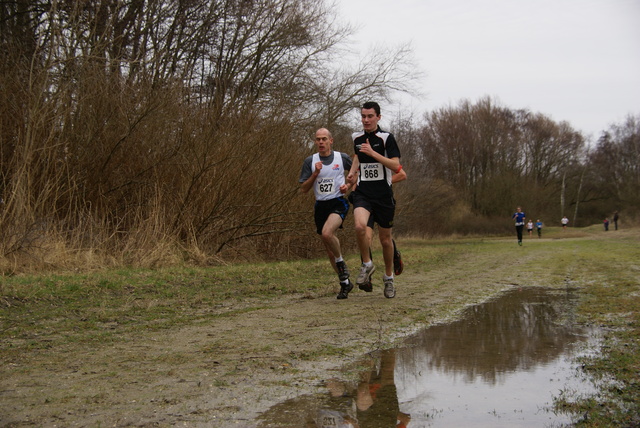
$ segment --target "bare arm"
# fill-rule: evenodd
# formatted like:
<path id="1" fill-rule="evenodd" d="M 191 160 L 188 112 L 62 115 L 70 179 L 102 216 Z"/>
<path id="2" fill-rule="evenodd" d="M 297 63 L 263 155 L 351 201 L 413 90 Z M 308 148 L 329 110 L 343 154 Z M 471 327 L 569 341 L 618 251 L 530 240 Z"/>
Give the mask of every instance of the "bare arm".
<path id="1" fill-rule="evenodd" d="M 407 175 L 404 169 L 402 169 L 398 172 L 393 174 L 392 179 L 392 184 L 403 181 L 407 179 Z"/>
<path id="2" fill-rule="evenodd" d="M 322 169 L 322 162 L 317 162 L 315 166 L 315 170 L 307 180 L 302 183 L 300 188 L 302 193 L 307 193 L 313 186 L 315 181 L 319 174 L 321 169 Z"/>
<path id="3" fill-rule="evenodd" d="M 349 186 L 356 185 L 359 166 L 359 160 L 356 154 L 353 158 L 351 167 L 349 173 L 347 177 L 347 183 Z"/>

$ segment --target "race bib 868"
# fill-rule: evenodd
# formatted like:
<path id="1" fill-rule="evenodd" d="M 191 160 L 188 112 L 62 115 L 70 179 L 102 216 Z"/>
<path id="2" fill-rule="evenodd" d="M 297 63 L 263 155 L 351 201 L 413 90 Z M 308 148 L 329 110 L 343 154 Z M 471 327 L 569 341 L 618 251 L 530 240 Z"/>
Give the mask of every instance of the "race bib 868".
<path id="1" fill-rule="evenodd" d="M 361 178 L 360 176 L 361 181 L 375 181 L 384 179 L 384 174 L 383 170 L 384 166 L 380 163 L 362 163 L 361 166 Z"/>

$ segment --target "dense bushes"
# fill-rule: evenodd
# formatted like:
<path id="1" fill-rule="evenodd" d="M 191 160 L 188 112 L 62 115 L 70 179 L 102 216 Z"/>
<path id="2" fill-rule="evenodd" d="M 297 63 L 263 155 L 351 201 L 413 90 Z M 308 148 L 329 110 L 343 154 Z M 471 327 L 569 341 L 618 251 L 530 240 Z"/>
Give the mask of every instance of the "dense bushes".
<path id="1" fill-rule="evenodd" d="M 150 266 L 186 262 L 209 264 L 241 259 L 308 257 L 320 255 L 311 219 L 312 199 L 297 193 L 300 164 L 312 149 L 311 139 L 316 128 L 327 125 L 335 133 L 337 149 L 350 152 L 349 134 L 358 124 L 358 106 L 367 98 L 387 102 L 394 90 L 410 91 L 416 75 L 407 46 L 371 55 L 350 69 L 337 54 L 350 28 L 338 25 L 331 9 L 316 1 L 273 0 L 184 2 L 156 0 L 149 2 L 104 3 L 21 1 L 0 5 L 0 197 L 0 259 L 5 273 L 32 268 L 95 267 L 124 264 Z M 516 203 L 549 221 L 567 213 L 576 225 L 587 224 L 617 208 L 621 213 L 638 207 L 638 121 L 634 119 L 607 132 L 590 152 L 581 135 L 564 123 L 557 124 L 542 115 L 500 106 L 489 98 L 431 112 L 421 122 L 394 120 L 390 127 L 400 143 L 409 180 L 397 186 L 398 212 L 397 233 L 415 235 L 501 231 Z M 343 230 L 346 249 L 354 249 L 351 227 Z"/>

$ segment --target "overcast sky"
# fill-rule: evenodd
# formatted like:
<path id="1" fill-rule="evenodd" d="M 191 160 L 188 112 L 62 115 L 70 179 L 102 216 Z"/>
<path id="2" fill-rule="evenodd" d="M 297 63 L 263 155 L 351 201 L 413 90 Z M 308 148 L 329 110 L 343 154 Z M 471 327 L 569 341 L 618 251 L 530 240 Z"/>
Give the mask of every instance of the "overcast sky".
<path id="1" fill-rule="evenodd" d="M 419 66 L 426 74 L 420 85 L 427 98 L 423 100 L 403 101 L 403 106 L 419 113 L 458 103 L 462 98 L 474 102 L 487 95 L 495 98 L 504 106 L 514 109 L 524 108 L 547 115 L 557 122 L 567 121 L 576 129 L 596 138 L 613 123 L 621 123 L 629 114 L 640 115 L 640 0 L 336 0 L 341 18 L 358 28 L 354 40 L 364 49 L 381 44 L 392 46 L 410 42 Z"/>

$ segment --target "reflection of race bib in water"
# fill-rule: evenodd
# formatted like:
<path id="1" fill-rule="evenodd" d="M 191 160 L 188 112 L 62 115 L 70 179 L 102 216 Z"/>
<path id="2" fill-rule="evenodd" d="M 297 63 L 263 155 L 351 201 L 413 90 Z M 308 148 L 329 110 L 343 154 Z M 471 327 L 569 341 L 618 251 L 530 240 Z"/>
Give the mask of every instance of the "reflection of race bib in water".
<path id="1" fill-rule="evenodd" d="M 316 426 L 319 428 L 355 428 L 356 425 L 352 418 L 345 414 L 340 412 L 326 409 L 319 409 L 316 419 Z"/>
<path id="2" fill-rule="evenodd" d="M 362 163 L 361 166 L 361 172 L 360 181 L 375 181 L 384 179 L 384 175 L 383 170 L 384 166 L 380 163 Z"/>

